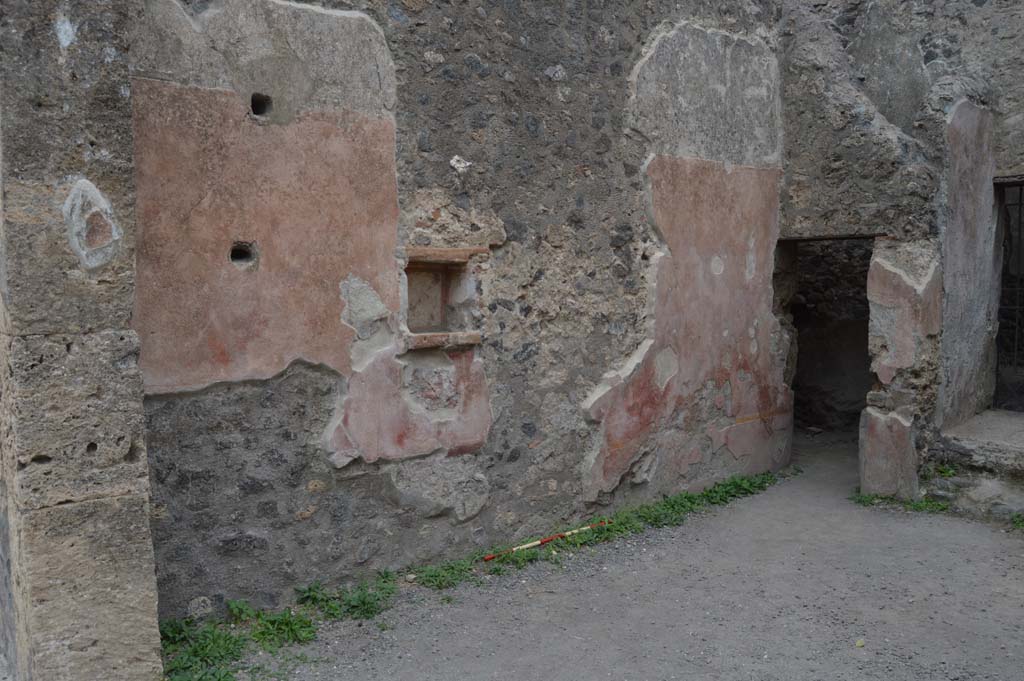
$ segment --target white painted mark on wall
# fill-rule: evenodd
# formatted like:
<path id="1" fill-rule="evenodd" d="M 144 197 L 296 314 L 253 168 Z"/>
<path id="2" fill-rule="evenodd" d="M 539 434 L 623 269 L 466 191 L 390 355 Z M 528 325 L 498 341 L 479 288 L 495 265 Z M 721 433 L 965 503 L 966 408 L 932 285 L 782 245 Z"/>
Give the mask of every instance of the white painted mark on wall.
<path id="1" fill-rule="evenodd" d="M 719 276 L 723 273 L 725 268 L 723 259 L 719 256 L 712 256 L 711 263 L 711 270 L 714 275 Z"/>
<path id="2" fill-rule="evenodd" d="M 115 220 L 110 202 L 93 183 L 83 178 L 75 183 L 63 205 L 63 214 L 68 230 L 69 245 L 78 257 L 83 267 L 90 270 L 102 267 L 109 263 L 117 253 L 123 234 Z"/>
<path id="3" fill-rule="evenodd" d="M 457 171 L 460 175 L 466 172 L 473 164 L 472 162 L 468 161 L 460 156 L 457 155 L 452 157 L 449 163 L 451 167 Z"/>
<path id="4" fill-rule="evenodd" d="M 63 52 L 76 40 L 77 28 L 62 12 L 59 12 L 55 24 L 55 30 L 60 48 Z"/>

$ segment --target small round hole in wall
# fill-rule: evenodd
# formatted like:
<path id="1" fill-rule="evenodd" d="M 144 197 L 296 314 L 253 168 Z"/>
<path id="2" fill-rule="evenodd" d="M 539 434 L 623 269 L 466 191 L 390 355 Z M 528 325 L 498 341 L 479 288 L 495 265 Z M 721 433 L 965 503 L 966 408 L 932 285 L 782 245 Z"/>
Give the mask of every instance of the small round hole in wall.
<path id="1" fill-rule="evenodd" d="M 235 266 L 243 269 L 253 267 L 257 260 L 257 254 L 255 244 L 250 242 L 234 242 L 231 247 L 229 254 L 229 259 Z"/>
<path id="2" fill-rule="evenodd" d="M 271 113 L 273 106 L 272 98 L 268 95 L 257 93 L 253 93 L 251 97 L 251 110 L 254 115 L 259 116 L 265 116 Z"/>

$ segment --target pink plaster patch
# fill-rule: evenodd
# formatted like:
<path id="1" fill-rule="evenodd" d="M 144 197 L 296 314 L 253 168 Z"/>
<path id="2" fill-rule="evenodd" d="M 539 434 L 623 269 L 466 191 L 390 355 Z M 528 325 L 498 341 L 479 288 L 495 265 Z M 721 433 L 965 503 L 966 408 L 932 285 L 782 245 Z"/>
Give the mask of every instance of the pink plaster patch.
<path id="1" fill-rule="evenodd" d="M 488 391 L 482 363 L 472 350 L 449 353 L 460 398 L 457 408 L 434 415 L 420 406 L 403 385 L 403 362 L 394 345 L 378 352 L 362 371 L 354 372 L 349 382 L 349 391 L 341 407 L 342 420 L 328 440 L 350 460 L 358 456 L 367 462 L 379 460 L 395 460 L 429 454 L 438 450 L 446 450 L 450 456 L 475 451 L 486 442 L 492 418 Z"/>

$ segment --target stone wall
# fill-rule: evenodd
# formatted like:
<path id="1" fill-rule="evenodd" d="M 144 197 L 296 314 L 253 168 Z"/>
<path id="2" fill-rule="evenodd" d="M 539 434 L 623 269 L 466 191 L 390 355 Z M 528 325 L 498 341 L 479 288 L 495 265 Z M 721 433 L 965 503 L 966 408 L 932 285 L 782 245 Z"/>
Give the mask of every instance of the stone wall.
<path id="1" fill-rule="evenodd" d="M 3 154 L 0 176 L 3 211 L 0 239 L 0 391 L 0 459 L 2 559 L 0 645 L 12 660 L 18 680 L 159 679 L 160 666 L 153 550 L 149 524 L 149 490 L 141 378 L 137 367 L 138 337 L 129 329 L 134 283 L 134 190 L 127 33 L 138 17 L 138 4 L 128 1 L 72 4 L 46 0 L 5 3 L 0 20 L 0 126 Z"/>
<path id="2" fill-rule="evenodd" d="M 140 225 L 139 290 L 133 322 L 141 337 L 162 615 L 202 614 L 238 596 L 275 606 L 303 581 L 335 580 L 519 538 L 579 519 L 605 505 L 703 486 L 727 474 L 781 466 L 788 458 L 791 400 L 782 372 L 789 341 L 772 312 L 771 283 L 781 169 L 781 110 L 773 29 L 779 7 L 773 3 L 517 3 L 335 3 L 325 9 L 280 1 L 191 3 L 151 0 L 135 35 L 134 78 Z M 439 249 L 476 249 L 446 296 L 463 348 L 417 349 L 426 335 L 409 332 L 407 318 L 438 320 L 411 308 L 434 295 L 404 269 Z M 236 243 L 255 247 L 258 260 L 238 266 L 229 256 Z M 272 100 L 269 113 L 252 110 L 254 92 Z M 691 315 L 690 301 L 707 298 L 701 317 Z"/>
<path id="3" fill-rule="evenodd" d="M 206 615 L 232 597 L 277 607 L 304 581 L 337 581 L 533 535 L 616 505 L 701 487 L 730 474 L 776 468 L 787 462 L 792 421 L 793 326 L 786 313 L 800 272 L 798 252 L 778 239 L 873 238 L 864 296 L 814 302 L 866 327 L 875 385 L 860 419 L 863 491 L 913 496 L 919 466 L 943 420 L 960 421 L 987 402 L 991 309 L 998 259 L 990 220 L 992 174 L 1022 172 L 1021 6 L 1012 0 L 915 1 L 643 0 L 581 2 L 357 0 L 317 4 L 276 0 L 114 0 L 76 4 L 45 0 L 4 5 L 1 120 L 3 209 L 0 350 L 4 358 L 0 476 L 0 644 L 28 679 L 157 677 L 155 583 L 162 616 Z"/>

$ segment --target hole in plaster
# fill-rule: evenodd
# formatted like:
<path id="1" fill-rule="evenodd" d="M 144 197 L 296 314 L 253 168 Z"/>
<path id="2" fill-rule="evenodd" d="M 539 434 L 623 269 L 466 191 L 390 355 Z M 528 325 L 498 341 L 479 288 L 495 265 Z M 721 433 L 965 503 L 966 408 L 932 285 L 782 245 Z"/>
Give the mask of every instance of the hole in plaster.
<path id="1" fill-rule="evenodd" d="M 250 267 L 256 262 L 257 256 L 255 244 L 247 242 L 236 242 L 232 244 L 229 254 L 230 261 L 240 268 L 246 268 Z"/>
<path id="2" fill-rule="evenodd" d="M 91 443 L 88 443 L 86 449 L 87 453 L 94 453 L 97 451 L 98 447 L 97 443 L 93 442 L 89 442 Z"/>
<path id="3" fill-rule="evenodd" d="M 407 293 L 407 327 L 413 333 L 434 333 L 462 331 L 472 326 L 472 310 L 477 306 L 477 291 L 464 263 L 434 263 L 410 262 L 406 269 Z"/>
<path id="4" fill-rule="evenodd" d="M 257 93 L 253 93 L 251 97 L 251 110 L 254 115 L 259 116 L 265 116 L 272 112 L 273 105 L 272 98 L 268 95 Z"/>
<path id="5" fill-rule="evenodd" d="M 52 457 L 45 455 L 36 455 L 30 458 L 30 462 L 34 463 L 43 464 L 52 462 Z"/>

